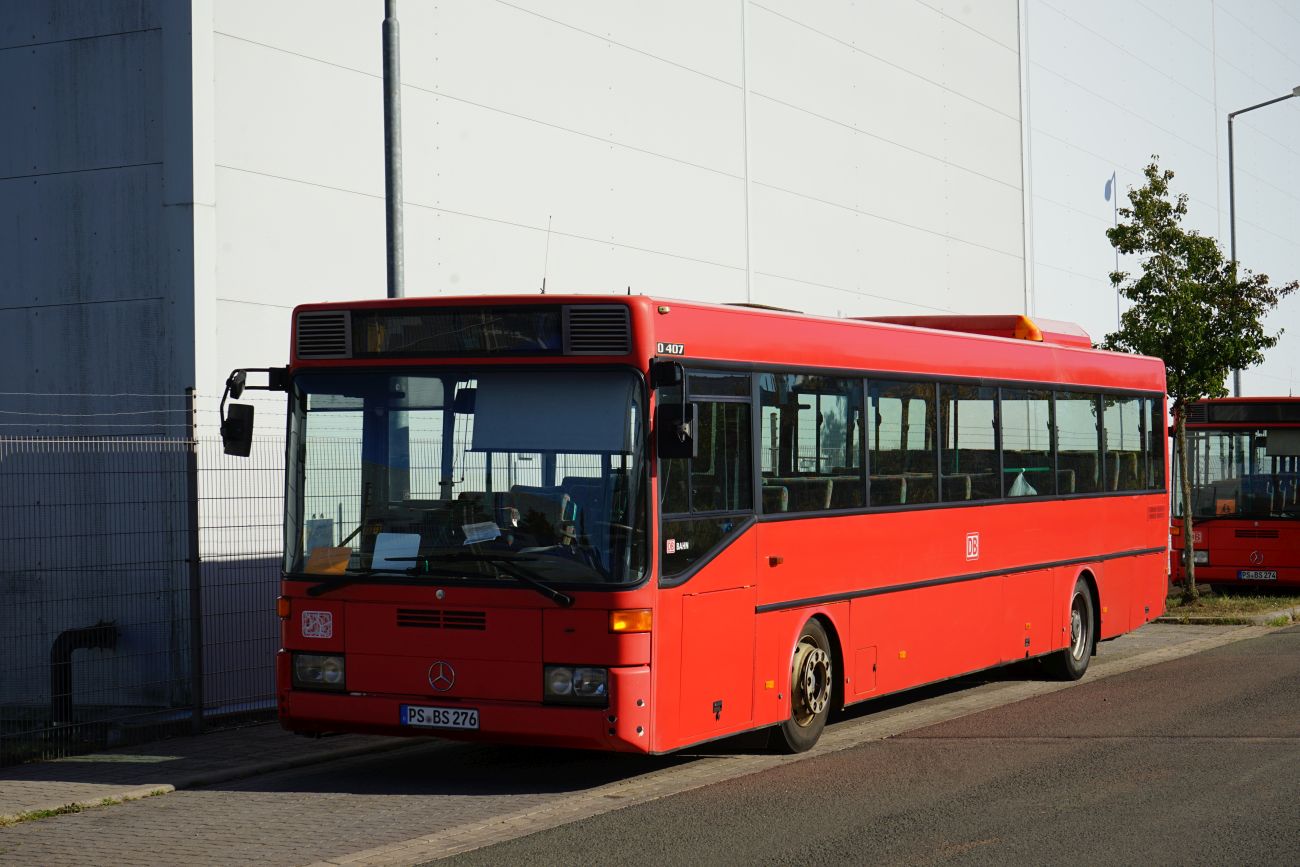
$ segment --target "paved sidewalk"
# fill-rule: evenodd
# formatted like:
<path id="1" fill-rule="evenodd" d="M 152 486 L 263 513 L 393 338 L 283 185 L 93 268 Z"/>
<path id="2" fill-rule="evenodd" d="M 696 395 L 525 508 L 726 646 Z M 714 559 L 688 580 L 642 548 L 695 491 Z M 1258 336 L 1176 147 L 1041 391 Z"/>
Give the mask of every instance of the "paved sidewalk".
<path id="1" fill-rule="evenodd" d="M 99 805 L 106 800 L 125 801 L 361 754 L 395 749 L 425 743 L 428 739 L 346 735 L 316 739 L 294 736 L 271 722 L 188 737 L 181 737 L 92 754 L 0 769 L 0 827 L 27 813 L 57 809 L 73 805 L 85 807 Z"/>

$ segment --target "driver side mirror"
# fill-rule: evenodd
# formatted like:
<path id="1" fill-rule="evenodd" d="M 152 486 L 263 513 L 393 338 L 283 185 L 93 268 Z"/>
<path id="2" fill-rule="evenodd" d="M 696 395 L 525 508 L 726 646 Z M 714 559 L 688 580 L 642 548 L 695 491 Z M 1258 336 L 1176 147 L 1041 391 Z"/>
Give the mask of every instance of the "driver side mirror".
<path id="1" fill-rule="evenodd" d="M 695 434 L 696 405 L 691 403 L 683 405 L 675 403 L 662 403 L 657 407 L 655 416 L 656 448 L 658 459 L 694 458 L 698 456 L 698 439 Z"/>
<path id="2" fill-rule="evenodd" d="M 250 404 L 232 404 L 227 409 L 220 427 L 224 454 L 245 457 L 250 456 L 254 422 L 254 406 Z"/>

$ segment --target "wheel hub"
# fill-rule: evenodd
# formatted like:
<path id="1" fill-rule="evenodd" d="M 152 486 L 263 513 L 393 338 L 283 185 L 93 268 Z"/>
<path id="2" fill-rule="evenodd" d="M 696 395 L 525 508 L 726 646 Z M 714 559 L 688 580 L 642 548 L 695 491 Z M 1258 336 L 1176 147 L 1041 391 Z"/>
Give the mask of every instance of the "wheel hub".
<path id="1" fill-rule="evenodd" d="M 831 692 L 831 658 L 824 649 L 806 643 L 799 646 L 796 652 L 792 693 L 795 720 L 801 725 L 806 725 L 825 710 L 829 704 Z"/>

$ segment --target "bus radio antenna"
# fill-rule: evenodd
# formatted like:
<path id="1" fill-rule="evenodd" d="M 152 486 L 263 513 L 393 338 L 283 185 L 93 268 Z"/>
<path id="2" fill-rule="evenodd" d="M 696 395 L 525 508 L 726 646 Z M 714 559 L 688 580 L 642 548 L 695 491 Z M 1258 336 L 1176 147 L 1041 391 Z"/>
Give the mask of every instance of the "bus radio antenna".
<path id="1" fill-rule="evenodd" d="M 545 248 L 543 276 L 541 287 L 541 294 L 546 295 L 546 282 L 549 264 L 549 246 L 551 238 L 551 233 L 552 215 L 548 215 L 548 219 Z"/>

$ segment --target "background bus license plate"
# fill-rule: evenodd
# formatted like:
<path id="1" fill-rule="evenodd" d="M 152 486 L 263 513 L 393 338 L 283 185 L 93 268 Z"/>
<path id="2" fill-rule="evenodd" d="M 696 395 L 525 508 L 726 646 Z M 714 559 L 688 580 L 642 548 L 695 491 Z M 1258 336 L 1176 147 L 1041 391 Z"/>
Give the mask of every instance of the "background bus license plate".
<path id="1" fill-rule="evenodd" d="M 410 726 L 436 728 L 471 729 L 479 729 L 479 713 L 477 709 L 425 706 L 401 705 L 401 724 Z"/>
<path id="2" fill-rule="evenodd" d="M 1240 570 L 1238 574 L 1239 580 L 1248 581 L 1248 580 L 1265 581 L 1276 581 L 1278 576 L 1276 570 Z"/>

